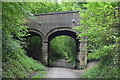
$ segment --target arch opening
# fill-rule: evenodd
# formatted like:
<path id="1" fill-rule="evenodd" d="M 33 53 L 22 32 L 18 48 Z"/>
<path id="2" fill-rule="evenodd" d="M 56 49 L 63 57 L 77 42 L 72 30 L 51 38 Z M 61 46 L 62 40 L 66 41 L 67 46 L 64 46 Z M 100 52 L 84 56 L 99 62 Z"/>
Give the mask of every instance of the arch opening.
<path id="1" fill-rule="evenodd" d="M 68 30 L 57 31 L 49 35 L 49 37 L 48 37 L 48 66 L 51 66 L 50 62 L 51 63 L 51 59 L 50 59 L 52 55 L 51 55 L 51 42 L 57 38 L 60 39 L 60 37 L 63 37 L 67 39 L 68 38 L 68 41 L 72 41 L 74 45 L 74 48 L 71 48 L 76 50 L 73 50 L 73 54 L 71 54 L 71 56 L 69 56 L 69 59 L 67 59 L 67 57 L 64 55 L 65 57 L 63 58 L 69 62 L 70 61 L 70 57 L 74 56 L 74 58 L 72 60 L 74 59 L 74 61 L 73 62 L 74 64 L 72 64 L 72 66 L 76 67 L 76 62 L 79 60 L 77 59 L 78 57 L 77 57 L 77 54 L 79 52 L 79 41 L 76 39 L 77 36 L 76 36 L 76 33 Z M 67 44 L 70 44 L 71 42 L 66 42 Z M 60 54 L 59 55 L 55 55 L 60 57 L 61 55 Z M 73 45 L 69 46 L 69 48 Z M 57 43 L 57 46 L 59 43 Z M 66 51 L 66 53 L 68 52 Z M 60 41 L 60 40 L 57 40 Z M 62 38 L 61 38 L 62 39 Z M 67 41 L 67 40 L 66 40 Z M 64 42 L 63 42 L 64 43 Z M 67 46 L 68 47 L 68 46 Z M 54 52 L 54 51 L 53 51 Z M 65 53 L 64 53 L 65 54 Z M 68 54 L 67 54 L 68 55 Z"/>
<path id="2" fill-rule="evenodd" d="M 31 34 L 27 37 L 26 38 L 26 52 L 28 56 L 33 58 L 33 59 L 41 62 L 42 56 L 42 36 L 37 33 L 33 32 L 30 31 L 29 34 Z"/>

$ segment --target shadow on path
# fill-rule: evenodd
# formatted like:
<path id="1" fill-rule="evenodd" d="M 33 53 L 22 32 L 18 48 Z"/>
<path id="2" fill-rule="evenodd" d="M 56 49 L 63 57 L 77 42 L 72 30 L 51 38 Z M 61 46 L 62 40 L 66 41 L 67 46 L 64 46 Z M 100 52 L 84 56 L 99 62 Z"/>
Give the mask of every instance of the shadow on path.
<path id="1" fill-rule="evenodd" d="M 56 63 L 56 64 L 50 66 L 52 69 L 52 67 L 56 68 L 60 67 L 58 68 L 65 68 L 74 69 L 74 67 L 69 65 L 66 61 L 67 60 L 61 59 L 59 59 Z"/>
<path id="2" fill-rule="evenodd" d="M 65 61 L 66 60 L 61 59 L 59 60 L 58 61 L 55 65 L 51 66 L 53 67 L 48 67 L 48 73 L 46 74 L 46 78 L 80 78 L 81 74 L 88 69 L 80 70 L 76 70 Z M 89 66 L 87 67 L 91 67 L 97 63 L 92 63 L 87 65 Z"/>

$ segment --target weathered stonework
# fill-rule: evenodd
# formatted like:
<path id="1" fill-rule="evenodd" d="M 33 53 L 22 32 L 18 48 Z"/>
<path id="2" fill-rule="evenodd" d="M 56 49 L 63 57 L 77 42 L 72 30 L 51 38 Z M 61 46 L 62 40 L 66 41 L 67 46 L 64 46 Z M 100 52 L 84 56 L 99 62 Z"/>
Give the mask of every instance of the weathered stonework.
<path id="1" fill-rule="evenodd" d="M 38 30 L 40 32 L 45 36 L 51 31 L 55 29 L 62 28 L 60 29 L 67 27 L 68 28 L 72 28 L 75 26 L 79 26 L 80 25 L 79 22 L 80 18 L 78 12 L 80 11 L 70 11 L 66 12 L 58 12 L 50 13 L 38 14 L 34 14 L 35 18 L 36 19 L 28 20 L 31 22 L 26 23 L 26 26 L 29 26 L 30 29 Z M 74 23 L 74 26 L 73 25 Z"/>
<path id="2" fill-rule="evenodd" d="M 79 65 L 79 69 L 83 69 L 86 68 L 87 62 L 87 37 L 85 36 L 80 38 L 82 38 L 82 39 L 81 43 L 79 47 L 80 48 L 79 57 L 80 62 Z"/>
<path id="3" fill-rule="evenodd" d="M 75 38 L 77 37 L 76 34 L 81 32 L 79 32 L 72 29 L 72 28 L 76 26 L 80 26 L 79 22 L 80 20 L 79 11 L 70 11 L 66 12 L 58 12 L 52 13 L 38 14 L 34 14 L 35 18 L 35 20 L 30 20 L 30 22 L 26 23 L 26 26 L 28 26 L 30 32 L 34 32 L 38 34 L 42 37 L 43 42 L 42 43 L 42 57 L 41 62 L 46 65 L 48 65 L 48 48 L 50 40 L 55 37 L 61 35 L 66 35 L 71 37 L 75 39 L 76 41 L 76 42 L 78 46 L 77 46 L 79 50 L 77 51 L 78 55 L 76 56 L 77 58 L 76 62 L 76 66 L 74 66 L 78 69 L 82 69 L 85 68 L 85 67 L 87 63 L 87 48 L 86 50 L 87 42 L 87 37 L 82 37 L 83 41 L 79 43 L 77 43 L 78 42 L 80 42 Z"/>
<path id="4" fill-rule="evenodd" d="M 48 62 L 47 63 L 48 57 L 48 42 L 44 41 L 42 43 L 42 61 L 41 62 L 45 65 L 47 66 Z"/>

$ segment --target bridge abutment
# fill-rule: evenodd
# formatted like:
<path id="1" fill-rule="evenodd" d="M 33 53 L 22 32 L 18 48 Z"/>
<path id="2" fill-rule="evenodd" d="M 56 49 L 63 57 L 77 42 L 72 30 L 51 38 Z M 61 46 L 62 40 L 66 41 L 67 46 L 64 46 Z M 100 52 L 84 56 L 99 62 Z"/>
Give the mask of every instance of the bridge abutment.
<path id="1" fill-rule="evenodd" d="M 76 61 L 75 68 L 77 69 L 81 69 L 79 70 L 86 68 L 87 66 L 87 37 L 82 37 L 81 36 L 82 40 L 79 44 L 78 42 L 78 49 L 79 49 L 76 56 Z"/>
<path id="2" fill-rule="evenodd" d="M 79 56 L 79 62 L 80 60 L 79 65 L 79 69 L 83 69 L 87 67 L 87 36 L 83 36 L 85 37 L 81 37 L 82 41 L 79 46 L 79 51 L 80 49 Z"/>

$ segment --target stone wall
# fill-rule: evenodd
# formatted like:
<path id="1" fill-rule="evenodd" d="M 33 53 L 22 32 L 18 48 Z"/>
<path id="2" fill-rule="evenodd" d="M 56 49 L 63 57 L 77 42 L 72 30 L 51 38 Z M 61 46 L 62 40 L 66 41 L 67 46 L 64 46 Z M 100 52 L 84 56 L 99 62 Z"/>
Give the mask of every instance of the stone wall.
<path id="1" fill-rule="evenodd" d="M 42 47 L 42 60 L 41 62 L 46 65 L 48 65 L 48 39 L 50 32 L 52 35 L 52 31 L 58 29 L 63 29 L 65 31 L 66 30 L 70 31 L 73 29 L 70 29 L 76 26 L 80 26 L 79 20 L 80 21 L 79 11 L 69 11 L 67 12 L 60 12 L 50 13 L 40 14 L 36 14 L 33 16 L 37 17 L 33 20 L 29 20 L 31 21 L 27 23 L 26 24 L 27 27 L 28 25 L 29 29 L 34 30 L 36 30 L 37 33 L 41 35 L 39 36 L 41 36 L 43 40 Z M 80 43 L 78 47 L 79 47 L 77 58 L 78 59 L 76 63 L 77 68 L 82 69 L 86 67 L 87 61 L 87 48 L 86 50 L 87 42 L 87 38 L 86 36 L 84 37 L 80 37 L 82 38 L 82 42 Z M 76 38 L 76 35 L 72 35 L 72 36 Z M 66 34 L 66 33 L 67 32 L 63 33 Z M 49 35 L 48 36 L 48 37 L 45 36 Z M 65 30 L 64 29 L 65 27 Z M 71 30 L 68 30 L 69 29 Z"/>
<path id="2" fill-rule="evenodd" d="M 82 40 L 79 47 L 80 48 L 79 57 L 80 62 L 79 65 L 79 69 L 83 69 L 87 67 L 87 36 L 81 37 L 82 39 Z"/>

